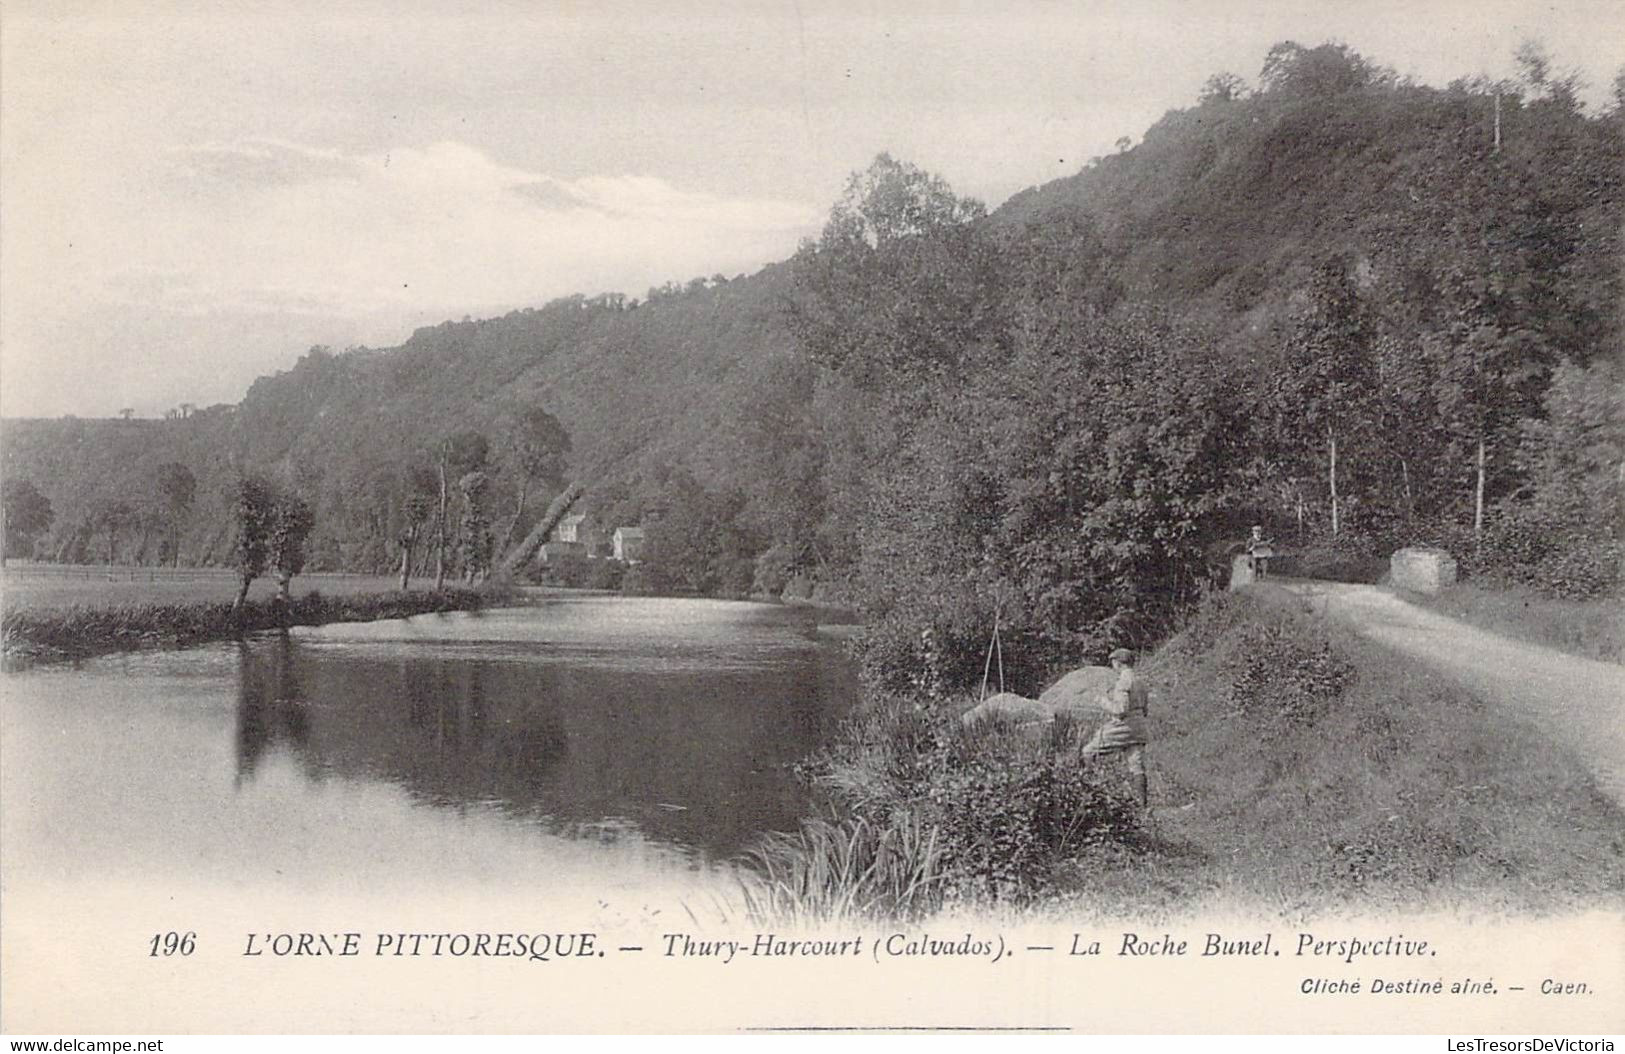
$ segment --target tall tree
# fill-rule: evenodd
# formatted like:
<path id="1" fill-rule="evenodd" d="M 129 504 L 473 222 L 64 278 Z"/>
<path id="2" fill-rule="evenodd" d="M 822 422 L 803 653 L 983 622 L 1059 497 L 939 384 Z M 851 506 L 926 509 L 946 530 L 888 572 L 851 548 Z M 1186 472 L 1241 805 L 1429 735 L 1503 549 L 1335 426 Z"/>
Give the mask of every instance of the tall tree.
<path id="1" fill-rule="evenodd" d="M 559 522 L 582 496 L 584 489 L 579 482 L 571 482 L 557 495 L 520 544 L 508 552 L 499 566 L 502 574 L 512 574 L 536 552 Z"/>
<path id="2" fill-rule="evenodd" d="M 122 499 L 100 499 L 93 507 L 91 518 L 95 530 L 105 534 L 107 542 L 107 562 L 110 566 L 115 563 L 120 533 L 137 522 L 136 510 L 130 503 Z"/>
<path id="3" fill-rule="evenodd" d="M 744 592 L 751 584 L 749 555 L 755 548 L 739 525 L 739 512 L 745 501 L 740 493 L 724 494 L 707 488 L 687 470 L 679 468 L 657 472 L 657 493 L 648 506 L 659 511 L 645 522 L 646 539 L 641 558 L 649 571 L 668 584 L 707 595 Z"/>
<path id="4" fill-rule="evenodd" d="M 32 554 L 35 538 L 50 526 L 55 518 L 51 503 L 32 481 L 24 478 L 7 478 L 0 492 L 0 506 L 3 510 L 3 536 L 0 540 L 0 567 L 13 552 Z"/>
<path id="5" fill-rule="evenodd" d="M 506 436 L 509 459 L 519 483 L 515 511 L 499 547 L 499 552 L 505 553 L 517 527 L 523 519 L 528 494 L 533 482 L 556 484 L 562 480 L 565 456 L 571 448 L 569 435 L 557 419 L 539 406 L 530 406 L 520 410 L 507 421 Z"/>
<path id="6" fill-rule="evenodd" d="M 805 244 L 792 262 L 793 289 L 787 303 L 787 320 L 801 354 L 819 369 L 815 390 L 826 494 L 817 547 L 834 559 L 833 574 L 850 569 L 878 466 L 889 464 L 906 435 L 941 391 L 952 390 L 983 365 L 1005 359 L 1009 334 L 1002 295 L 1004 269 L 999 243 L 984 229 L 985 207 L 973 199 L 959 197 L 941 178 L 882 153 L 865 171 L 853 175 L 816 243 Z"/>
<path id="7" fill-rule="evenodd" d="M 169 521 L 170 549 L 173 565 L 178 568 L 180 564 L 180 554 L 179 539 L 181 523 L 194 502 L 197 483 L 194 474 L 183 464 L 171 461 L 160 465 L 157 474 L 157 486 L 160 499 Z"/>
<path id="8" fill-rule="evenodd" d="M 801 354 L 786 354 L 767 361 L 758 379 L 738 403 L 736 419 L 738 458 L 735 478 L 749 497 L 745 515 L 767 533 L 777 551 L 773 558 L 791 574 L 823 563 L 830 555 L 819 546 L 816 533 L 824 517 L 825 494 L 823 488 L 825 448 L 816 411 L 817 368 Z"/>
<path id="9" fill-rule="evenodd" d="M 435 474 L 425 466 L 419 465 L 408 469 L 405 476 L 405 492 L 401 500 L 399 544 L 401 548 L 400 577 L 400 590 L 407 591 L 410 586 L 410 575 L 414 551 L 423 529 L 434 513 L 437 481 Z"/>
<path id="10" fill-rule="evenodd" d="M 233 607 L 234 612 L 242 609 L 253 581 L 266 571 L 270 557 L 271 535 L 275 521 L 277 495 L 274 487 L 263 477 L 251 474 L 241 478 L 238 483 L 234 509 L 237 533 L 235 549 L 236 565 L 240 585 Z"/>
<path id="11" fill-rule="evenodd" d="M 1292 41 L 1277 43 L 1270 49 L 1260 75 L 1260 82 L 1264 92 L 1297 97 L 1330 96 L 1359 89 L 1371 83 L 1377 72 L 1364 58 L 1345 45 L 1328 43 L 1309 49 Z"/>
<path id="12" fill-rule="evenodd" d="M 1332 259 L 1318 264 L 1311 278 L 1304 306 L 1297 312 L 1269 393 L 1281 455 L 1285 461 L 1318 447 L 1322 451 L 1332 534 L 1340 533 L 1349 466 L 1350 439 L 1363 433 L 1373 416 L 1377 380 L 1374 327 L 1342 260 Z"/>
<path id="13" fill-rule="evenodd" d="M 1199 104 L 1227 103 L 1238 101 L 1246 97 L 1248 93 L 1248 86 L 1244 79 L 1230 72 L 1220 72 L 1212 75 L 1205 81 L 1198 97 Z"/>
<path id="14" fill-rule="evenodd" d="M 1579 533 L 1616 539 L 1625 533 L 1625 364 L 1605 356 L 1585 368 L 1568 361 L 1558 366 L 1543 400 L 1543 415 L 1524 419 L 1516 459 L 1526 483 L 1526 498 L 1546 521 L 1566 524 Z"/>
<path id="15" fill-rule="evenodd" d="M 490 478 L 484 471 L 476 470 L 465 474 L 457 481 L 462 497 L 463 516 L 460 529 L 462 570 L 465 581 L 472 583 L 483 578 L 489 572 L 492 541 L 489 516 L 485 507 Z"/>
<path id="16" fill-rule="evenodd" d="M 1543 340 L 1537 332 L 1522 328 L 1509 332 L 1481 315 L 1465 314 L 1434 341 L 1438 363 L 1434 395 L 1447 434 L 1454 439 L 1454 449 L 1465 452 L 1470 464 L 1474 532 L 1482 532 L 1494 465 L 1515 444 L 1517 425 L 1528 398 L 1518 398 L 1519 390 L 1537 391 L 1545 374 Z"/>
<path id="17" fill-rule="evenodd" d="M 955 195 L 945 180 L 881 153 L 866 171 L 851 176 L 842 199 L 834 206 L 818 242 L 804 246 L 794 260 L 795 294 L 790 303 L 790 321 L 802 350 L 822 367 L 843 376 L 859 389 L 900 394 L 917 390 L 920 381 L 941 375 L 955 376 L 1002 327 L 997 313 L 1000 266 L 997 247 L 976 223 L 986 215 L 982 203 Z"/>
<path id="18" fill-rule="evenodd" d="M 467 473 L 480 468 L 486 463 L 489 451 L 488 441 L 480 432 L 465 430 L 447 436 L 437 445 L 435 456 L 438 489 L 435 590 L 443 590 L 447 568 L 446 560 L 450 528 L 449 518 L 451 490 L 455 482 Z"/>
<path id="19" fill-rule="evenodd" d="M 306 542 L 315 523 L 314 515 L 308 503 L 296 494 L 281 493 L 273 496 L 266 556 L 268 565 L 276 571 L 278 583 L 278 600 L 285 605 L 291 600 L 291 582 L 294 576 L 303 571 L 306 561 Z"/>

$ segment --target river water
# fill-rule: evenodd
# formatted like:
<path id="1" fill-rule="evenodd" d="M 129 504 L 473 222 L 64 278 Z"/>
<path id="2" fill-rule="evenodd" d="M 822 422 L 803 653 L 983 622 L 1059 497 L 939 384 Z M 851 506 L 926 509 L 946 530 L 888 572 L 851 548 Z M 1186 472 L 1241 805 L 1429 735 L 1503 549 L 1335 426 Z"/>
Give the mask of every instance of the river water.
<path id="1" fill-rule="evenodd" d="M 810 805 L 791 766 L 824 742 L 853 694 L 852 670 L 837 646 L 817 636 L 812 612 L 766 605 L 694 600 L 570 597 L 518 608 L 316 628 L 191 649 L 120 655 L 5 675 L 0 724 L 0 913 L 5 958 L 32 964 L 61 957 L 64 939 L 103 950 L 73 963 L 76 982 L 141 957 L 154 932 L 195 931 L 220 954 L 250 931 L 516 925 L 515 916 L 564 919 L 574 928 L 624 929 L 677 916 L 739 918 L 731 861 L 766 831 L 792 829 Z"/>

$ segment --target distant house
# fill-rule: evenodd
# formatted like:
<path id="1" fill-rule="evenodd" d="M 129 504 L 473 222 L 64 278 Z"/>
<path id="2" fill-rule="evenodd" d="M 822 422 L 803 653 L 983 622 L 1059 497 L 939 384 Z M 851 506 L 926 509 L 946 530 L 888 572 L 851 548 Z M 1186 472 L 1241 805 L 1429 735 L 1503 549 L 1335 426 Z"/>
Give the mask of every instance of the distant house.
<path id="1" fill-rule="evenodd" d="M 582 513 L 571 513 L 560 520 L 554 530 L 554 540 L 562 542 L 579 542 L 583 540 L 578 536 L 586 520 L 586 515 Z"/>
<path id="2" fill-rule="evenodd" d="M 555 528 L 549 544 L 562 543 L 569 548 L 557 550 L 561 552 L 577 552 L 590 558 L 600 555 L 600 545 L 602 541 L 602 533 L 594 527 L 585 513 L 571 513 L 563 518 Z"/>
<path id="3" fill-rule="evenodd" d="M 644 531 L 642 527 L 619 527 L 614 532 L 612 538 L 614 559 L 625 562 L 634 563 L 640 561 L 644 540 Z"/>

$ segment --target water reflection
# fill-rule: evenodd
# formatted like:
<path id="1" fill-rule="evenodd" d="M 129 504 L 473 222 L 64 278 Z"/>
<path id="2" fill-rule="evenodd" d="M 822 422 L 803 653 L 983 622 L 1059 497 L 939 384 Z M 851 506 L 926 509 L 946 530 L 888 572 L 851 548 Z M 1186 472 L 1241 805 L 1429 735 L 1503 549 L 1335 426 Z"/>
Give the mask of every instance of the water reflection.
<path id="1" fill-rule="evenodd" d="M 764 830 L 792 828 L 807 806 L 789 766 L 818 746 L 847 695 L 843 664 L 801 637 L 778 615 L 736 605 L 700 620 L 724 625 L 663 640 L 621 607 L 577 607 L 435 623 L 431 640 L 423 627 L 382 640 L 378 628 L 256 638 L 238 646 L 235 773 L 240 790 L 272 755 L 285 755 L 307 779 L 383 780 L 433 808 L 495 810 L 516 820 L 608 838 L 626 828 L 709 855 L 736 853 Z"/>
<path id="2" fill-rule="evenodd" d="M 302 755 L 309 731 L 309 719 L 304 699 L 298 684 L 293 642 L 287 634 L 281 635 L 257 648 L 244 643 L 238 645 L 239 684 L 236 729 L 236 777 L 239 784 L 253 775 L 262 757 L 270 747 L 279 742 L 286 743 L 294 755 Z"/>

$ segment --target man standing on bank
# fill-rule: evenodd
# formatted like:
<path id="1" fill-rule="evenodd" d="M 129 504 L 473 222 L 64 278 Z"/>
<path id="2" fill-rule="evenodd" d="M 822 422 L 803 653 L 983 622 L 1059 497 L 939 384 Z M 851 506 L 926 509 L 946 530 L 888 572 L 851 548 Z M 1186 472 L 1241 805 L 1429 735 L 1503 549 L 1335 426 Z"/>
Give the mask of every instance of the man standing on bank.
<path id="1" fill-rule="evenodd" d="M 1111 653 L 1109 660 L 1118 677 L 1111 690 L 1099 698 L 1097 704 L 1108 715 L 1105 723 L 1082 749 L 1082 756 L 1091 757 L 1116 753 L 1123 754 L 1143 809 L 1149 806 L 1148 782 L 1144 754 L 1147 741 L 1148 692 L 1144 683 L 1137 675 L 1133 667 L 1134 655 L 1129 649 L 1119 648 Z"/>
<path id="2" fill-rule="evenodd" d="M 1264 537 L 1264 528 L 1260 525 L 1256 525 L 1251 528 L 1251 535 L 1246 545 L 1246 549 L 1257 580 L 1262 580 L 1267 576 L 1269 560 L 1273 555 L 1273 543 Z"/>

